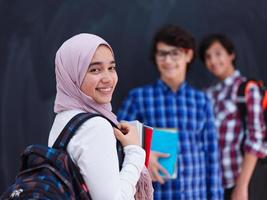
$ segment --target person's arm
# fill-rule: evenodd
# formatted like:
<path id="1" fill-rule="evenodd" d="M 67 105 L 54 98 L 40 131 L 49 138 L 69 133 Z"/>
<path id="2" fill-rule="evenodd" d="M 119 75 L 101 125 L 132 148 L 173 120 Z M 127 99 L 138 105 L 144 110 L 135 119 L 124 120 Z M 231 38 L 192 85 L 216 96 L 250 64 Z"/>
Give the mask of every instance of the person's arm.
<path id="1" fill-rule="evenodd" d="M 247 108 L 247 131 L 246 138 L 244 146 L 244 155 L 240 174 L 236 182 L 236 186 L 233 192 L 232 198 L 233 200 L 242 199 L 248 199 L 248 189 L 249 183 L 259 157 L 265 157 L 264 149 L 264 145 L 263 143 L 266 132 L 266 129 L 264 121 L 263 112 L 261 106 L 261 95 L 258 87 L 254 84 L 249 90 L 246 96 Z"/>
<path id="2" fill-rule="evenodd" d="M 246 138 L 244 146 L 244 152 L 250 153 L 255 155 L 256 157 L 261 158 L 267 155 L 264 146 L 264 140 L 266 133 L 266 128 L 264 119 L 263 110 L 261 106 L 261 95 L 258 86 L 254 85 L 252 86 L 251 86 L 246 96 L 247 115 L 246 120 L 246 128 L 247 126 Z"/>
<path id="3" fill-rule="evenodd" d="M 145 157 L 145 153 L 143 149 L 136 145 L 129 145 L 124 147 L 125 157 L 122 170 L 120 172 L 119 169 L 116 147 L 116 141 L 113 129 L 109 122 L 100 117 L 95 117 L 84 123 L 70 142 L 68 146 L 68 151 L 75 163 L 79 166 L 81 173 L 84 178 L 93 199 L 106 200 L 134 199 L 135 190 L 135 186 L 140 176 L 141 171 L 144 166 Z"/>
<path id="4" fill-rule="evenodd" d="M 206 99 L 206 106 L 205 110 L 206 114 L 206 122 L 203 130 L 204 138 L 203 136 L 204 142 L 203 140 L 205 152 L 207 183 L 207 196 L 208 200 L 219 200 L 223 199 L 223 194 L 222 179 L 220 163 L 219 149 L 218 140 L 218 134 L 215 127 L 214 120 L 213 112 L 210 104 L 207 98 Z"/>
<path id="5" fill-rule="evenodd" d="M 245 153 L 242 164 L 240 174 L 236 182 L 235 188 L 232 195 L 232 200 L 248 200 L 248 190 L 249 182 L 251 178 L 253 172 L 258 158 L 253 154 L 249 153 Z"/>

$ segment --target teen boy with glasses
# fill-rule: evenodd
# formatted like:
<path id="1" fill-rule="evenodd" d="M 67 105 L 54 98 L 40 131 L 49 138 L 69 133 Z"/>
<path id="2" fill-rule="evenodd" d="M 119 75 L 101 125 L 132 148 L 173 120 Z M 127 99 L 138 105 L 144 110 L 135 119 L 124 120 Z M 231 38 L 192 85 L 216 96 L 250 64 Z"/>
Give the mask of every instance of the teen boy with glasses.
<path id="1" fill-rule="evenodd" d="M 214 200 L 223 198 L 223 193 L 221 181 L 221 173 L 219 165 L 219 161 L 217 137 L 211 105 L 204 93 L 195 89 L 185 81 L 186 75 L 189 65 L 193 59 L 195 50 L 195 43 L 194 39 L 189 33 L 177 26 L 166 26 L 159 30 L 154 37 L 152 48 L 152 60 L 156 65 L 160 73 L 160 77 L 155 83 L 136 88 L 130 91 L 128 96 L 123 103 L 117 115 L 120 120 L 138 120 L 152 127 L 171 128 L 177 128 L 179 140 L 179 153 L 177 157 L 177 162 L 178 170 L 176 179 L 163 179 L 159 172 L 166 174 L 166 170 L 159 164 L 158 160 L 169 156 L 160 152 L 151 152 L 149 164 L 149 168 L 150 174 L 154 182 L 154 199 L 174 199 L 195 200 L 199 199 L 204 200 L 210 199 Z"/>

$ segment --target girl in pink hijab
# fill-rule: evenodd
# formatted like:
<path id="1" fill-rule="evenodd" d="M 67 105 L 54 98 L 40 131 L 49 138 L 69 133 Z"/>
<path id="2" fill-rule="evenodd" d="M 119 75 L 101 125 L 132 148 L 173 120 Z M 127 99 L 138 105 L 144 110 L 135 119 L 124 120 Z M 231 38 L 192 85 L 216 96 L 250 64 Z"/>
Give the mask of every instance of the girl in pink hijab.
<path id="1" fill-rule="evenodd" d="M 79 167 L 81 173 L 89 189 L 92 199 L 106 200 L 105 199 L 113 200 L 125 199 L 129 200 L 136 199 L 153 199 L 153 191 L 150 178 L 144 165 L 145 159 L 145 151 L 140 147 L 136 128 L 126 123 L 119 123 L 111 110 L 111 103 L 112 95 L 117 83 L 118 79 L 113 51 L 107 42 L 101 38 L 95 35 L 83 33 L 75 36 L 64 42 L 57 52 L 55 61 L 56 71 L 57 91 L 54 110 L 57 114 L 54 121 L 49 137 L 49 146 L 52 146 L 59 134 L 72 117 L 82 112 L 97 113 L 105 116 L 119 126 L 123 132 L 114 128 L 107 120 L 102 117 L 95 117 L 88 120 L 78 129 L 68 145 L 67 150 L 75 164 Z M 116 147 L 116 138 L 122 143 L 125 156 L 121 170 L 119 170 L 119 165 Z"/>

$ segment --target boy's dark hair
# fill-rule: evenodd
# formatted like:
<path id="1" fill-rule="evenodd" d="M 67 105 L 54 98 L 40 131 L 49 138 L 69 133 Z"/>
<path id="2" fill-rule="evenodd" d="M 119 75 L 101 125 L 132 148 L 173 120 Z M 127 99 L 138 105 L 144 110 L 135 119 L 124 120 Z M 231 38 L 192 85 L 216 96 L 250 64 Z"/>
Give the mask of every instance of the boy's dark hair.
<path id="1" fill-rule="evenodd" d="M 195 39 L 194 39 L 192 35 L 180 27 L 178 26 L 172 25 L 168 25 L 163 27 L 155 34 L 155 35 L 152 42 L 151 57 L 151 58 L 154 64 L 155 62 L 155 56 L 157 52 L 157 44 L 160 42 L 162 42 L 168 45 L 174 46 L 179 48 L 192 49 L 193 51 L 193 56 L 195 55 L 196 47 Z"/>
<path id="2" fill-rule="evenodd" d="M 229 54 L 235 54 L 235 48 L 233 43 L 226 35 L 222 34 L 214 33 L 216 34 L 211 34 L 205 37 L 201 42 L 199 46 L 199 55 L 200 59 L 204 64 L 205 62 L 205 55 L 206 51 L 210 48 L 210 46 L 216 42 L 219 42 L 225 49 L 228 53 Z M 234 61 L 232 62 L 235 62 L 235 58 Z"/>

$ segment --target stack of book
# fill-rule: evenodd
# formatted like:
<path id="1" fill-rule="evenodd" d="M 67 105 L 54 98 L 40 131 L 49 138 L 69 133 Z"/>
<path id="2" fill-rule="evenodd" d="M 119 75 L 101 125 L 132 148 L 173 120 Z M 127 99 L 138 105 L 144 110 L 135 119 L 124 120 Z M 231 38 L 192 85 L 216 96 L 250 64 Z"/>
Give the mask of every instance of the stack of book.
<path id="1" fill-rule="evenodd" d="M 135 126 L 137 129 L 139 136 L 139 140 L 140 144 L 145 151 L 146 152 L 146 156 L 145 163 L 146 167 L 148 167 L 149 159 L 151 148 L 152 140 L 153 128 L 146 125 L 145 125 L 137 120 L 133 120 L 135 121 L 130 121 L 129 123 Z"/>
<path id="2" fill-rule="evenodd" d="M 164 175 L 166 174 L 160 173 L 160 174 L 163 178 L 168 179 L 175 179 L 177 176 L 177 158 L 179 151 L 179 147 L 178 130 L 175 128 L 162 128 L 150 127 L 146 125 L 145 125 L 137 120 L 133 121 L 128 122 L 133 125 L 137 128 L 139 136 L 140 145 L 142 146 L 146 153 L 146 157 L 145 164 L 148 168 L 150 153 L 150 151 L 153 151 L 168 154 L 168 158 L 159 158 L 159 163 L 166 169 L 169 174 L 169 176 Z"/>

